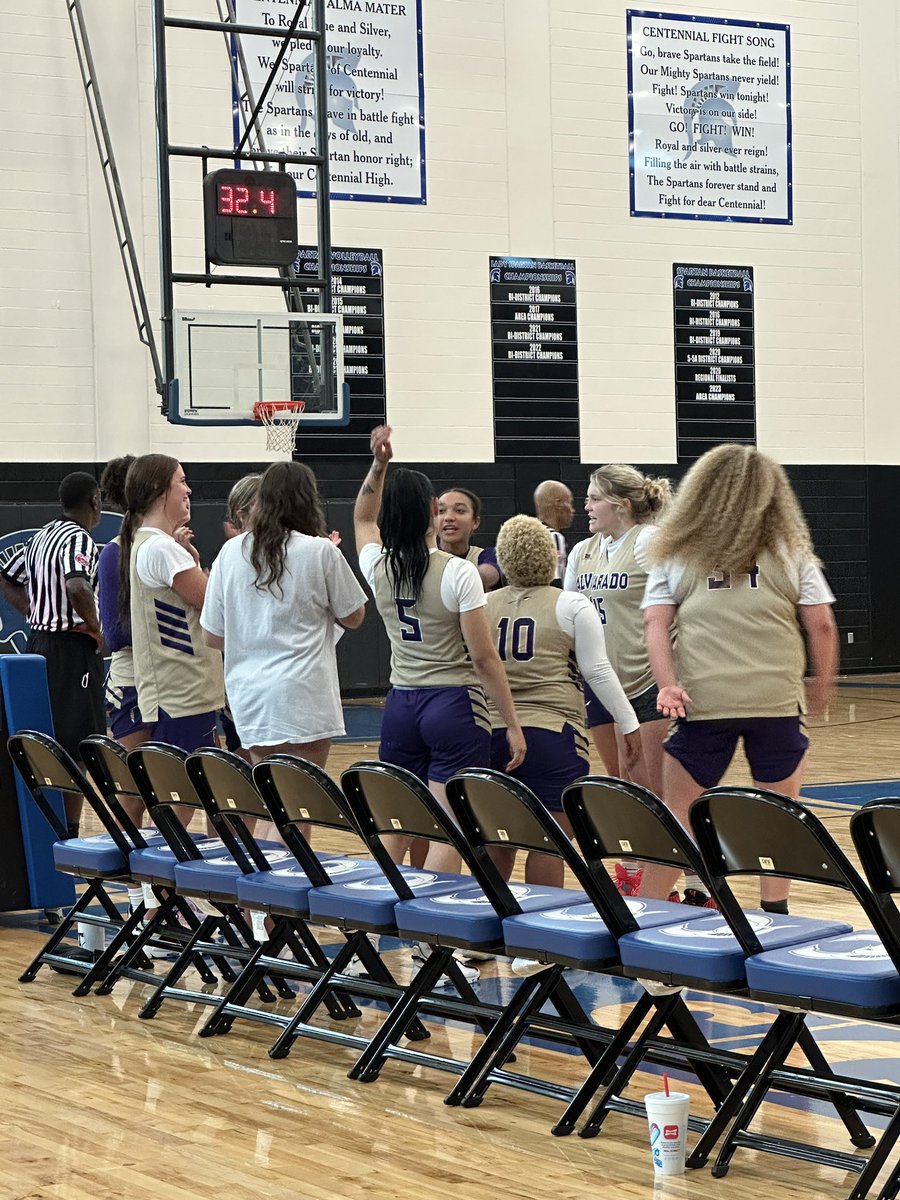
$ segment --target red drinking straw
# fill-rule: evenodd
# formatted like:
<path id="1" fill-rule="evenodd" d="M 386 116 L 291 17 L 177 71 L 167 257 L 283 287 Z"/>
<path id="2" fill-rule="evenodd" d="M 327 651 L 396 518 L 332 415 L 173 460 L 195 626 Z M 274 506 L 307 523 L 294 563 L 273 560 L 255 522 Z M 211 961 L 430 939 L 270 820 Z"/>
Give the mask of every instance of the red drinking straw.
<path id="1" fill-rule="evenodd" d="M 670 1097 L 670 1093 L 668 1075 L 664 1073 L 663 1076 L 664 1085 L 666 1097 Z"/>

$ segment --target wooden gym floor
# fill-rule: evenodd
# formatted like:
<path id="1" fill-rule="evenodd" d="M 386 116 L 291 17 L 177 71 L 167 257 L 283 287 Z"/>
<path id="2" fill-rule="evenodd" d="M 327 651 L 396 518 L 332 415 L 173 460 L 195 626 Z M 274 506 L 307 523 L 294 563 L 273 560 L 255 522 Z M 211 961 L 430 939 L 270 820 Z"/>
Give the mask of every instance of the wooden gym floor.
<path id="1" fill-rule="evenodd" d="M 276 1033 L 271 1027 L 239 1021 L 227 1037 L 200 1041 L 194 1033 L 209 1011 L 169 1000 L 150 1023 L 136 1019 L 147 987 L 122 981 L 111 997 L 73 998 L 74 979 L 42 970 L 33 984 L 21 986 L 16 978 L 43 938 L 30 914 L 0 915 L 0 1110 L 4 1126 L 0 1200 L 311 1200 L 431 1200 L 496 1198 L 575 1200 L 603 1193 L 625 1200 L 663 1196 L 686 1200 L 754 1200 L 767 1193 L 779 1199 L 846 1196 L 852 1178 L 806 1164 L 740 1150 L 723 1181 L 701 1170 L 654 1185 L 645 1124 L 633 1117 L 612 1115 L 597 1140 L 553 1139 L 548 1130 L 561 1111 L 559 1103 L 495 1085 L 478 1110 L 449 1109 L 442 1104 L 454 1076 L 390 1061 L 377 1084 L 363 1085 L 346 1079 L 354 1052 L 300 1038 L 289 1058 L 276 1063 L 265 1054 Z M 873 795 L 900 795 L 900 678 L 880 676 L 842 686 L 828 721 L 814 723 L 808 773 L 809 785 L 885 781 L 868 788 L 813 786 L 811 804 L 845 846 L 847 818 L 854 806 Z M 900 1036 L 838 1020 L 818 1020 L 815 1031 L 829 1060 L 849 1071 L 900 1082 Z M 690 1004 L 714 1042 L 741 1050 L 751 1046 L 768 1023 L 764 1011 L 750 1004 L 719 1004 L 694 996 Z M 827 1113 L 793 1103 L 766 1103 L 756 1127 L 849 1150 L 843 1127 Z M 587 1073 L 581 1057 L 524 1046 L 515 1069 L 575 1085 Z M 623 985 L 587 974 L 574 981 L 579 995 L 603 1024 L 616 1024 Z M 433 1024 L 429 1052 L 468 1059 L 474 1039 L 467 1029 Z M 331 764 L 334 771 L 377 752 L 377 745 L 359 743 L 336 746 Z M 486 964 L 481 975 L 488 994 L 509 993 L 508 972 L 502 964 Z M 630 1096 L 658 1088 L 659 1077 L 642 1073 Z M 380 1018 L 366 1009 L 360 1026 L 373 1030 Z M 399 949 L 388 960 L 402 972 L 407 955 Z M 745 768 L 737 764 L 728 779 L 746 783 Z M 695 1112 L 708 1115 L 709 1105 L 697 1097 Z M 803 912 L 804 898 L 797 888 L 795 908 Z"/>

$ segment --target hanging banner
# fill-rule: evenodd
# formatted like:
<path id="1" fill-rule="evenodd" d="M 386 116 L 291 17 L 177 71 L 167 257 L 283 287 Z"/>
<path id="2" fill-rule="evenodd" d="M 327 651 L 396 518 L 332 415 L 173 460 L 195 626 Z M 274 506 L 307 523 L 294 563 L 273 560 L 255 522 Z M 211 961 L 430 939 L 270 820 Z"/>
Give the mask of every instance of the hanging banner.
<path id="1" fill-rule="evenodd" d="M 495 458 L 557 457 L 578 459 L 580 447 L 576 281 L 576 265 L 573 260 L 491 257 L 489 264 Z"/>
<path id="2" fill-rule="evenodd" d="M 426 203 L 424 97 L 421 0 L 326 0 L 327 49 L 325 54 L 328 97 L 331 199 Z M 312 45 L 296 39 L 289 47 L 259 116 L 269 152 L 315 154 L 315 63 Z M 261 95 L 281 46 L 279 39 L 242 35 L 241 42 L 255 99 Z M 297 6 L 294 0 L 236 0 L 239 22 L 272 27 L 273 35 L 289 26 Z M 314 196 L 316 169 L 294 166 L 299 196 Z M 311 22 L 312 6 L 307 6 L 300 27 Z M 236 106 L 235 129 L 239 125 Z"/>
<path id="3" fill-rule="evenodd" d="M 754 313 L 754 277 L 752 268 L 715 265 L 673 264 L 673 278 L 677 455 L 679 462 L 693 462 L 712 447 L 727 442 L 756 444 Z"/>
<path id="4" fill-rule="evenodd" d="M 790 224 L 792 220 L 790 29 L 785 25 L 695 16 L 627 11 L 630 181 L 631 216 L 661 217 Z"/>

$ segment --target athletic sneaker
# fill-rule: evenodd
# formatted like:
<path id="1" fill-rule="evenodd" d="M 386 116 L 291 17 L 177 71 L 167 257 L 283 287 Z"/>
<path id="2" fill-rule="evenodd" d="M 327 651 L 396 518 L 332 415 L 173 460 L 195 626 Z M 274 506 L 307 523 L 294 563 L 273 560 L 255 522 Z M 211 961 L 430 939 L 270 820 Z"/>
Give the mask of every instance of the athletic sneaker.
<path id="1" fill-rule="evenodd" d="M 517 956 L 511 960 L 510 969 L 514 975 L 521 977 L 529 976 L 548 969 L 548 965 L 525 957 Z"/>
<path id="2" fill-rule="evenodd" d="M 672 903 L 682 903 L 681 897 L 677 889 L 673 889 L 669 894 L 667 898 L 667 902 Z"/>
<path id="3" fill-rule="evenodd" d="M 102 951 L 98 950 L 89 950 L 79 946 L 71 949 L 67 945 L 60 948 L 55 952 L 64 953 L 66 957 L 79 963 L 90 964 L 96 963 L 100 958 Z M 50 969 L 57 973 L 71 975 L 84 975 L 82 971 L 57 963 L 49 963 Z"/>
<path id="4" fill-rule="evenodd" d="M 413 967 L 413 976 L 419 972 L 432 951 L 428 943 L 415 943 L 411 952 L 411 956 Z M 465 980 L 470 983 L 476 982 L 480 976 L 478 969 L 458 961 L 455 964 Z M 443 975 L 434 986 L 438 987 L 452 986 L 451 981 Z"/>
<path id="5" fill-rule="evenodd" d="M 692 906 L 710 909 L 718 911 L 718 907 L 714 899 L 702 890 L 686 886 L 682 903 Z"/>
<path id="6" fill-rule="evenodd" d="M 459 949 L 454 952 L 454 957 L 457 961 L 464 962 L 496 961 L 497 956 L 493 953 L 485 952 L 469 949 Z"/>
<path id="7" fill-rule="evenodd" d="M 635 896 L 639 895 L 643 874 L 643 868 L 639 867 L 632 870 L 620 862 L 616 862 L 614 872 L 614 882 L 620 893 L 627 896 Z"/>

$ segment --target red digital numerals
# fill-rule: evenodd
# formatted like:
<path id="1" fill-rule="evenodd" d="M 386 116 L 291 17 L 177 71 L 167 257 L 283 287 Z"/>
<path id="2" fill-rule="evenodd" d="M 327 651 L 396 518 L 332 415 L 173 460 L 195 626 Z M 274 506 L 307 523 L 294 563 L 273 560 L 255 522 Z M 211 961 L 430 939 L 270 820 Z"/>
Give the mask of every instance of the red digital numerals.
<path id="1" fill-rule="evenodd" d="M 219 215 L 232 216 L 276 216 L 276 194 L 274 189 L 259 189 L 256 203 L 259 207 L 251 207 L 250 188 L 240 185 L 220 184 L 218 188 L 218 199 L 217 210 Z"/>

